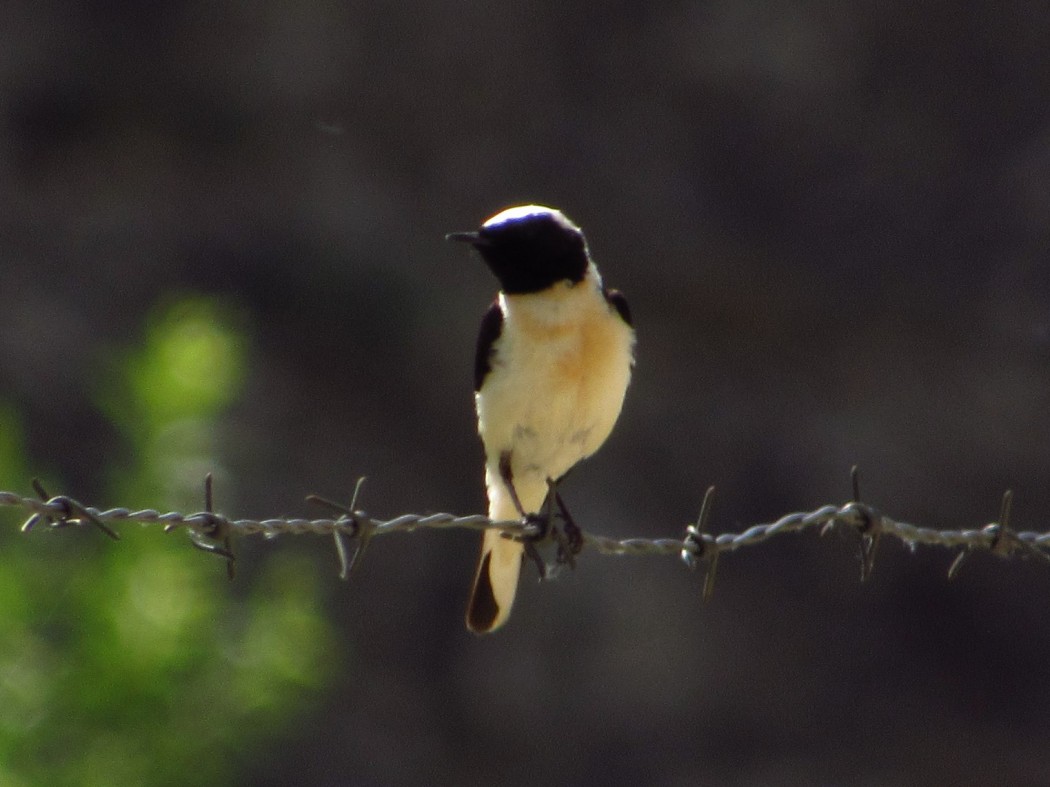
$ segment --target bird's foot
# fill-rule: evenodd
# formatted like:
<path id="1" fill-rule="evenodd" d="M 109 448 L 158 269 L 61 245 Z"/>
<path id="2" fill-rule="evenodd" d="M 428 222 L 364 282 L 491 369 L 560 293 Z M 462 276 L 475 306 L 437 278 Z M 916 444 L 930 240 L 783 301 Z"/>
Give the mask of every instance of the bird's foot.
<path id="1" fill-rule="evenodd" d="M 557 489 L 557 482 L 548 479 L 548 508 L 552 509 L 551 501 L 556 504 L 563 523 L 563 532 L 560 539 L 556 535 L 559 545 L 559 562 L 567 562 L 571 567 L 575 567 L 575 556 L 582 551 L 584 540 L 583 533 L 574 520 Z"/>
<path id="2" fill-rule="evenodd" d="M 549 577 L 547 564 L 536 545 L 548 537 L 547 529 L 549 524 L 543 517 L 533 514 L 523 516 L 523 520 L 526 524 L 539 526 L 539 532 L 535 535 L 522 537 L 525 554 L 536 565 L 541 582 Z"/>

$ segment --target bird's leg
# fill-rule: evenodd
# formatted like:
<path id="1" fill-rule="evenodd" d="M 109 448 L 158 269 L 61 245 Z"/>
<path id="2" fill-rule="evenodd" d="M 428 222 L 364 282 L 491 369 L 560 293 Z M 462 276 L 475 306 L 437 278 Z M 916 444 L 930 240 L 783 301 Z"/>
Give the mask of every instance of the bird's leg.
<path id="1" fill-rule="evenodd" d="M 512 455 L 510 451 L 505 451 L 501 453 L 499 461 L 499 471 L 501 479 L 509 493 L 512 501 L 521 518 L 527 518 L 513 482 L 513 473 L 511 465 Z"/>
<path id="2" fill-rule="evenodd" d="M 511 466 L 511 451 L 505 451 L 500 454 L 499 467 L 500 476 L 511 497 L 512 501 L 522 520 L 528 524 L 538 524 L 540 528 L 539 535 L 521 538 L 525 553 L 536 565 L 541 581 L 547 578 L 547 569 L 546 564 L 536 547 L 536 542 L 541 541 L 548 536 L 549 520 L 534 514 L 525 513 L 513 482 L 513 474 Z"/>
<path id="3" fill-rule="evenodd" d="M 555 522 L 556 515 L 555 510 L 556 499 L 555 482 L 547 478 L 548 493 L 545 499 L 545 516 L 549 525 L 549 535 L 557 544 L 556 564 L 560 565 L 567 564 L 574 569 L 575 563 L 569 540 Z"/>
<path id="4" fill-rule="evenodd" d="M 558 543 L 558 563 L 567 563 L 575 569 L 575 555 L 579 554 L 583 545 L 583 535 L 581 530 L 577 525 L 557 489 L 559 482 L 548 478 L 548 515 L 553 522 L 554 515 L 553 510 L 555 503 L 564 523 L 564 533 L 559 532 L 555 527 L 555 538 Z"/>

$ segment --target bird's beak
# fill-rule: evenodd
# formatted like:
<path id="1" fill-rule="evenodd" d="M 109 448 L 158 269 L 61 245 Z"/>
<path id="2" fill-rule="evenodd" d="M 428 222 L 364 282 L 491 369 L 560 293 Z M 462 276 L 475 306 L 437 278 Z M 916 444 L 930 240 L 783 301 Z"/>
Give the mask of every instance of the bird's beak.
<path id="1" fill-rule="evenodd" d="M 475 246 L 485 245 L 485 241 L 481 237 L 479 233 L 474 230 L 469 232 L 453 232 L 446 235 L 445 239 L 449 241 L 454 241 L 465 242 Z"/>

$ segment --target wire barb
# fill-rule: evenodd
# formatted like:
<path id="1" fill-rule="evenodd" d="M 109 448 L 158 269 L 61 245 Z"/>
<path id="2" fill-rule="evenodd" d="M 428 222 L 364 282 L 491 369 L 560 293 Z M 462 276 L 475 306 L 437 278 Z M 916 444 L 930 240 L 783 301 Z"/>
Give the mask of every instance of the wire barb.
<path id="1" fill-rule="evenodd" d="M 882 533 L 881 526 L 881 519 L 873 509 L 862 504 L 859 489 L 859 465 L 853 465 L 851 469 L 851 484 L 853 496 L 851 502 L 853 509 L 859 513 L 862 519 L 862 523 L 859 530 L 861 536 L 860 545 L 860 579 L 862 583 L 870 579 L 874 569 L 874 562 Z"/>
<path id="2" fill-rule="evenodd" d="M 700 561 L 704 561 L 708 564 L 704 580 L 702 598 L 705 603 L 713 596 L 716 573 L 721 550 L 718 541 L 707 533 L 707 527 L 715 491 L 715 486 L 709 486 L 706 490 L 696 522 L 686 527 L 686 535 L 681 548 L 680 557 L 687 567 L 694 571 Z"/>
<path id="3" fill-rule="evenodd" d="M 41 501 L 45 502 L 48 507 L 57 511 L 45 513 L 37 512 L 30 516 L 21 527 L 22 532 L 30 532 L 37 524 L 44 522 L 48 527 L 55 528 L 81 525 L 85 521 L 89 522 L 113 540 L 120 541 L 120 536 L 100 519 L 96 514 L 72 498 L 65 496 L 50 497 L 39 478 L 33 478 L 31 484 Z"/>
<path id="4" fill-rule="evenodd" d="M 193 515 L 200 523 L 198 527 L 189 529 L 190 541 L 193 547 L 210 554 L 216 555 L 225 559 L 228 579 L 232 581 L 235 577 L 235 564 L 236 558 L 232 544 L 231 522 L 225 517 L 215 512 L 213 502 L 213 477 L 211 473 L 207 473 L 204 480 L 205 510 Z M 167 525 L 163 530 L 167 533 L 187 524 L 187 522 L 178 522 Z"/>
<path id="5" fill-rule="evenodd" d="M 1014 547 L 1014 543 L 1010 537 L 1011 533 L 1009 523 L 1012 505 L 1012 490 L 1006 489 L 1001 502 L 1000 514 L 994 533 L 990 550 L 995 554 L 1003 556 L 1008 556 Z"/>
<path id="6" fill-rule="evenodd" d="M 1007 488 L 1002 497 L 998 521 L 988 524 L 978 531 L 984 538 L 984 542 L 969 544 L 955 558 L 948 569 L 948 579 L 952 580 L 957 576 L 963 564 L 975 550 L 984 549 L 1003 558 L 1008 558 L 1018 551 L 1024 556 L 1035 557 L 1050 563 L 1050 555 L 1041 545 L 1047 536 L 1033 538 L 1033 534 L 1019 533 L 1010 527 L 1013 492 Z"/>
<path id="7" fill-rule="evenodd" d="M 315 494 L 307 495 L 307 501 L 320 505 L 340 514 L 332 529 L 333 540 L 340 566 L 339 578 L 346 582 L 355 570 L 364 552 L 375 533 L 375 529 L 366 513 L 358 510 L 357 506 L 366 477 L 362 476 L 357 479 L 350 503 L 348 507 Z M 348 556 L 347 534 L 350 538 L 358 540 L 352 555 Z M 348 525 L 350 529 L 349 535 L 345 530 Z"/>

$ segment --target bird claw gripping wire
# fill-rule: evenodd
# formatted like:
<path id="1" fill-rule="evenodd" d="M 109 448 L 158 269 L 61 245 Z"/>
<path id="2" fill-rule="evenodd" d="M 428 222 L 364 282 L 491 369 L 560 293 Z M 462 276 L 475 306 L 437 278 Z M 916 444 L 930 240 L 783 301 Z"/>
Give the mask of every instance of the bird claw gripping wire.
<path id="1" fill-rule="evenodd" d="M 581 552 L 584 542 L 583 532 L 575 522 L 558 490 L 558 481 L 547 479 L 548 488 L 547 503 L 547 518 L 551 525 L 551 534 L 558 545 L 556 561 L 559 565 L 566 564 L 575 570 L 575 556 Z M 561 529 L 555 523 L 555 517 L 560 517 L 563 524 Z"/>
<path id="2" fill-rule="evenodd" d="M 21 530 L 26 533 L 42 522 L 48 527 L 57 528 L 80 525 L 89 522 L 113 540 L 120 540 L 120 536 L 90 510 L 71 497 L 61 495 L 52 497 L 46 491 L 39 479 L 34 478 L 31 483 L 36 493 L 49 509 L 49 513 L 34 513 L 23 524 Z"/>
<path id="3" fill-rule="evenodd" d="M 702 597 L 705 602 L 712 598 L 720 550 L 717 540 L 706 532 L 715 489 L 712 485 L 705 492 L 700 512 L 695 523 L 687 526 L 680 557 L 692 571 L 702 560 L 708 564 L 704 582 Z"/>
<path id="4" fill-rule="evenodd" d="M 581 552 L 584 544 L 584 534 L 575 522 L 557 488 L 559 481 L 547 478 L 548 493 L 545 499 L 542 513 L 526 513 L 521 516 L 522 532 L 512 535 L 505 533 L 505 537 L 518 541 L 523 544 L 525 555 L 535 564 L 541 581 L 555 577 L 561 566 L 567 565 L 574 570 L 576 566 L 575 556 Z M 552 540 L 557 545 L 554 565 L 547 564 L 538 546 Z"/>
<path id="5" fill-rule="evenodd" d="M 375 533 L 375 528 L 371 519 L 366 512 L 356 509 L 365 477 L 361 476 L 356 482 L 349 507 L 317 495 L 307 495 L 307 500 L 325 507 L 339 514 L 332 531 L 333 540 L 340 565 L 339 579 L 348 580 L 359 564 L 367 547 Z M 351 539 L 356 539 L 357 544 L 350 555 L 346 539 L 348 534 Z"/>

